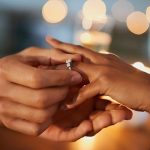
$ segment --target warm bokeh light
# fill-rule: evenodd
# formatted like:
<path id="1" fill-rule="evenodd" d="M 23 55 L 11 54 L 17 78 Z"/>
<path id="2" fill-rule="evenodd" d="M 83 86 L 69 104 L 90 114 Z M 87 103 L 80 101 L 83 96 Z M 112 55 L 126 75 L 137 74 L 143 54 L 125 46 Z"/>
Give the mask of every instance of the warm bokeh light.
<path id="1" fill-rule="evenodd" d="M 80 38 L 80 40 L 82 44 L 91 45 L 109 45 L 111 41 L 111 36 L 107 33 L 96 31 L 90 31 L 92 32 L 88 31 L 90 32 L 85 32 L 81 33 Z"/>
<path id="2" fill-rule="evenodd" d="M 96 141 L 96 137 L 94 136 L 92 137 L 85 137 L 79 140 L 79 141 L 72 145 L 72 149 L 75 150 L 90 150 L 94 149 Z"/>
<path id="3" fill-rule="evenodd" d="M 86 30 L 92 29 L 91 28 L 93 24 L 92 20 L 88 20 L 85 18 L 83 18 L 82 23 L 82 27 Z"/>
<path id="4" fill-rule="evenodd" d="M 90 20 L 97 21 L 101 19 L 101 17 L 106 16 L 106 7 L 105 3 L 101 0 L 87 0 L 84 5 L 83 8 L 83 15 L 86 19 Z"/>
<path id="5" fill-rule="evenodd" d="M 150 6 L 149 6 L 146 11 L 146 15 L 149 22 L 150 22 Z"/>
<path id="6" fill-rule="evenodd" d="M 64 0 L 49 0 L 43 7 L 42 13 L 45 20 L 50 23 L 57 23 L 61 21 L 66 17 L 68 10 L 68 8 Z"/>
<path id="7" fill-rule="evenodd" d="M 121 22 L 125 22 L 129 14 L 133 12 L 134 10 L 134 6 L 127 0 L 119 0 L 113 5 L 112 10 L 112 12 L 113 16 L 116 20 Z"/>
<path id="8" fill-rule="evenodd" d="M 137 12 L 139 11 L 135 12 L 134 12 L 129 15 L 127 19 L 127 26 L 130 31 L 135 34 L 140 35 L 144 33 L 148 30 L 149 26 L 149 23 L 147 19 L 145 14 L 141 12 Z"/>
<path id="9" fill-rule="evenodd" d="M 83 32 L 85 33 L 81 33 L 80 38 L 81 43 L 86 44 L 91 44 L 92 42 L 92 34 L 91 36 L 90 32 Z"/>

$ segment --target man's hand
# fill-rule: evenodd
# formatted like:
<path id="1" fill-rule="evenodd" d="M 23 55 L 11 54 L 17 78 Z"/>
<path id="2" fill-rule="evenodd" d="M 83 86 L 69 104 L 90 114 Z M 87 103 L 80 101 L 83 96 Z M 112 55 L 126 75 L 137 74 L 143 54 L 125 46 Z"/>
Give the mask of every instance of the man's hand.
<path id="1" fill-rule="evenodd" d="M 41 137 L 54 141 L 75 141 L 82 137 L 87 136 L 92 136 L 96 134 L 103 129 L 111 125 L 115 124 L 124 120 L 128 120 L 132 118 L 132 113 L 130 110 L 123 106 L 116 104 L 114 104 L 107 100 L 95 98 L 90 100 L 89 100 L 80 105 L 75 108 L 69 110 L 59 111 L 53 116 L 53 121 L 55 122 L 51 125 L 50 125 L 48 129 L 42 133 Z"/>
<path id="2" fill-rule="evenodd" d="M 80 55 L 75 55 L 65 54 L 58 50 L 52 51 L 46 49 L 42 49 L 33 47 L 25 50 L 15 55 L 11 55 L 0 59 L 0 122 L 6 127 L 13 130 L 23 133 L 31 135 L 38 135 L 42 133 L 46 129 L 47 129 L 52 122 L 52 117 L 58 110 L 61 101 L 65 99 L 68 93 L 68 86 L 75 85 L 80 83 L 82 79 L 79 73 L 74 71 L 64 70 L 47 70 L 40 67 L 44 65 L 53 67 L 55 64 L 64 63 L 66 59 L 70 58 L 74 60 L 80 60 Z"/>

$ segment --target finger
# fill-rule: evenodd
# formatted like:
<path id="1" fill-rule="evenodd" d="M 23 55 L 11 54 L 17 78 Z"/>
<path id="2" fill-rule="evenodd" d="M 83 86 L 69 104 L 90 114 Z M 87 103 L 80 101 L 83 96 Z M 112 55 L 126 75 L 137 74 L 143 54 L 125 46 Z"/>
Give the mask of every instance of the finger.
<path id="1" fill-rule="evenodd" d="M 20 56 L 19 54 L 19 56 L 25 64 L 27 64 L 31 66 L 36 67 L 41 66 L 39 65 L 50 66 L 51 64 L 51 59 L 50 58 L 42 57 L 44 56 L 39 56 L 33 57 L 35 56 L 31 56 L 25 57 L 27 56 Z"/>
<path id="2" fill-rule="evenodd" d="M 45 63 L 45 65 L 48 65 L 48 62 L 54 65 L 58 64 L 65 63 L 66 60 L 68 59 L 72 59 L 74 61 L 81 61 L 81 56 L 78 54 L 69 54 L 65 53 L 58 49 L 45 49 L 36 47 L 33 47 L 29 48 L 20 53 L 19 54 L 19 55 L 24 56 L 29 56 L 24 58 L 27 58 L 25 59 L 31 58 L 36 61 L 37 61 L 37 58 L 42 64 Z"/>
<path id="3" fill-rule="evenodd" d="M 24 105 L 17 103 L 4 99 L 0 101 L 0 112 L 3 116 L 4 115 L 14 118 L 17 118 L 23 120 L 30 121 L 36 123 L 43 123 L 48 121 L 48 120 L 50 121 L 52 116 L 54 115 L 58 107 L 58 105 L 55 105 L 49 108 L 45 109 L 37 109 L 32 107 L 28 107 Z"/>
<path id="4" fill-rule="evenodd" d="M 121 109 L 119 110 L 110 110 L 110 114 L 112 117 L 112 123 L 115 124 L 124 120 L 130 120 L 132 116 L 130 111 L 130 114 L 129 111 L 124 109 L 125 110 Z"/>
<path id="5" fill-rule="evenodd" d="M 23 63 L 19 60 L 15 58 L 16 59 L 11 59 L 8 61 L 3 64 L 5 65 L 1 65 L 1 71 L 3 75 L 8 81 L 25 86 L 38 89 L 52 86 L 57 86 L 72 85 L 80 83 L 82 80 L 82 78 L 80 74 L 74 71 L 64 70 L 48 70 L 37 68 L 27 65 Z"/>
<path id="6" fill-rule="evenodd" d="M 105 61 L 106 60 L 104 56 L 106 55 L 102 54 L 98 54 L 98 53 L 86 48 L 79 46 L 67 43 L 62 42 L 49 36 L 47 36 L 46 39 L 47 43 L 48 43 L 52 46 L 56 48 L 60 49 L 67 53 L 78 54 L 79 54 L 85 57 L 91 61 L 92 62 L 97 64 L 97 59 L 94 58 L 100 57 L 99 58 L 99 62 L 100 60 L 103 65 Z"/>
<path id="7" fill-rule="evenodd" d="M 86 135 L 86 134 L 92 130 L 92 125 L 90 121 L 86 120 L 84 121 L 77 127 L 69 129 L 63 129 L 60 127 L 53 125 L 48 128 L 41 136 L 42 137 L 50 140 L 60 142 L 60 141 L 62 142 L 66 142 L 64 141 L 70 142 L 75 141 L 81 138 Z"/>
<path id="8" fill-rule="evenodd" d="M 68 93 L 68 87 L 58 87 L 42 89 L 36 90 L 21 86 L 15 85 L 17 84 L 9 83 L 6 87 L 8 88 L 5 90 L 9 91 L 7 93 L 2 91 L 1 94 L 2 97 L 6 97 L 6 98 L 10 99 L 15 102 L 29 106 L 31 106 L 37 108 L 47 108 L 64 100 Z"/>
<path id="9" fill-rule="evenodd" d="M 110 110 L 113 114 L 113 111 L 118 111 L 118 116 L 120 114 L 120 119 L 122 116 L 122 119 L 124 115 L 124 120 L 130 120 L 131 119 L 133 114 L 131 110 L 124 106 L 120 105 L 117 106 L 117 104 L 111 104 L 111 106 L 108 105 L 106 109 L 106 110 Z M 116 117 L 117 119 L 117 114 Z M 120 110 L 120 113 L 119 112 Z M 115 117 L 115 114 L 114 115 Z"/>
<path id="10" fill-rule="evenodd" d="M 38 124 L 30 122 L 23 120 L 18 119 L 9 117 L 10 116 L 1 116 L 2 122 L 3 123 L 6 128 L 7 126 L 7 128 L 12 130 L 15 131 L 25 134 L 29 135 L 36 136 L 40 135 L 49 125 L 49 122 L 44 124 Z"/>
<path id="11" fill-rule="evenodd" d="M 109 102 L 111 101 L 105 100 L 97 100 L 96 104 L 95 105 L 97 110 L 99 110 L 110 111 L 112 114 L 111 113 L 112 117 L 114 116 L 114 119 L 118 119 L 118 121 L 120 117 L 121 119 L 124 118 L 126 120 L 130 120 L 132 117 L 132 111 L 130 110 L 126 107 L 125 106 L 113 103 Z M 115 114 L 115 111 L 119 111 L 118 112 L 117 116 L 116 114 L 113 115 L 114 112 Z M 115 121 L 114 122 L 115 124 Z"/>
<path id="12" fill-rule="evenodd" d="M 101 89 L 100 83 L 99 85 L 96 81 L 94 82 L 93 82 L 85 86 L 80 89 L 79 94 L 76 99 L 75 103 L 71 105 L 67 105 L 68 108 L 71 109 L 78 106 L 79 105 L 88 100 L 100 94 L 103 94 L 103 88 L 101 91 L 100 87 Z"/>
<path id="13" fill-rule="evenodd" d="M 129 110 L 125 108 L 124 109 L 116 110 L 104 111 L 100 111 L 90 116 L 90 118 L 93 123 L 93 128 L 94 132 L 93 132 L 89 135 L 94 135 L 103 129 L 113 124 L 119 123 L 120 122 L 124 120 L 128 120 L 132 118 L 132 112 Z"/>
<path id="14" fill-rule="evenodd" d="M 93 130 L 94 132 L 89 135 L 93 134 L 92 135 L 97 133 L 103 129 L 111 125 L 112 125 L 112 119 L 110 113 L 106 111 L 97 111 L 99 112 L 95 113 L 92 115 L 90 117 L 91 120 L 93 125 Z"/>

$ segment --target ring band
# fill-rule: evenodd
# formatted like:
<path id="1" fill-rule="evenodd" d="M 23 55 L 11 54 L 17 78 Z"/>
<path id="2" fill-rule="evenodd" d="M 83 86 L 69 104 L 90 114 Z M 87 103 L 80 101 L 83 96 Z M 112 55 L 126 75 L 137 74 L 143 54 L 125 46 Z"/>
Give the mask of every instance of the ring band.
<path id="1" fill-rule="evenodd" d="M 67 61 L 66 59 L 66 65 L 69 70 L 72 70 L 72 59 L 68 59 Z"/>

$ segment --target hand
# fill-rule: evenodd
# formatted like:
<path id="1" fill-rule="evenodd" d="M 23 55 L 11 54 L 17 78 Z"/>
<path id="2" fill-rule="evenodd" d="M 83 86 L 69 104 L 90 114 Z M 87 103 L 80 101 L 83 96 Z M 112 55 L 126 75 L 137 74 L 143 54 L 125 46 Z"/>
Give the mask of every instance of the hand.
<path id="1" fill-rule="evenodd" d="M 94 98 L 86 101 L 82 104 L 73 109 L 68 109 L 64 107 L 61 107 L 66 109 L 58 111 L 53 117 L 53 124 L 51 124 L 47 130 L 42 133 L 41 137 L 54 141 L 75 141 L 82 137 L 86 135 L 94 135 L 104 128 L 113 124 L 115 124 L 123 120 L 127 120 L 132 118 L 132 112 L 125 107 L 121 106 L 117 104 L 114 104 L 109 101 L 100 99 L 96 97 Z M 77 94 L 84 83 L 79 84 L 81 85 L 74 86 L 70 86 L 68 94 L 66 98 L 66 100 L 64 100 L 62 104 L 65 104 L 62 106 L 66 106 L 66 104 L 72 103 Z M 59 65 L 54 68 L 59 70 L 59 69 L 63 70 L 67 69 L 65 65 Z"/>
<path id="2" fill-rule="evenodd" d="M 80 55 L 75 55 L 65 54 L 58 50 L 52 51 L 45 49 L 31 47 L 15 55 L 11 55 L 0 59 L 0 118 L 0 122 L 6 127 L 13 130 L 23 133 L 31 135 L 38 135 L 42 133 L 46 129 L 47 129 L 52 122 L 52 117 L 57 111 L 60 104 L 65 98 L 68 93 L 68 87 L 71 85 L 75 85 L 80 83 L 82 79 L 79 73 L 74 71 L 64 70 L 47 70 L 40 67 L 44 65 L 51 66 L 58 64 L 65 61 L 66 59 L 71 58 L 74 60 L 80 60 Z"/>
<path id="3" fill-rule="evenodd" d="M 75 105 L 69 107 L 71 107 L 71 108 L 76 106 L 88 99 L 97 95 L 104 95 L 109 96 L 114 99 L 120 103 L 129 107 L 135 110 L 150 111 L 150 101 L 149 103 L 150 94 L 149 89 L 150 91 L 150 75 L 136 69 L 130 65 L 124 62 L 119 58 L 116 56 L 112 54 L 100 54 L 90 50 L 82 47 L 69 44 L 66 44 L 59 41 L 51 38 L 47 38 L 48 43 L 55 47 L 56 48 L 62 49 L 62 51 L 72 54 L 79 54 L 83 56 L 83 59 L 84 63 L 77 63 L 75 67 L 76 69 L 85 75 L 86 75 L 90 83 L 85 86 L 81 89 Z"/>
<path id="4" fill-rule="evenodd" d="M 60 111 L 55 115 L 54 115 L 53 119 L 54 124 L 50 125 L 48 129 L 42 133 L 41 137 L 49 140 L 56 141 L 75 141 L 82 137 L 87 136 L 92 136 L 96 134 L 103 129 L 110 125 L 115 124 L 124 120 L 128 120 L 132 118 L 132 113 L 130 110 L 123 106 L 114 103 L 114 104 L 107 100 L 95 98 L 90 100 L 89 100 L 80 105 L 75 108 L 68 110 Z"/>

